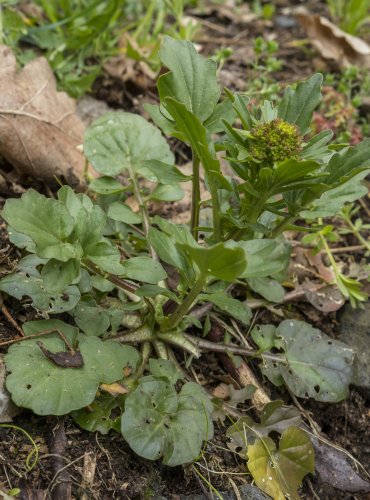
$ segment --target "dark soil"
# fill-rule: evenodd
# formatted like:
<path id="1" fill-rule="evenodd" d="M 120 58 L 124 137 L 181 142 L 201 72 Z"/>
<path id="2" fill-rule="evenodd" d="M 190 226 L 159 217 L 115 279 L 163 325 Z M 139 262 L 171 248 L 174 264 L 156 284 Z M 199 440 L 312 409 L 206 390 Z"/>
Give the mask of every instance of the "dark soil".
<path id="1" fill-rule="evenodd" d="M 191 467 L 169 468 L 140 458 L 130 450 L 121 436 L 114 433 L 107 435 L 90 433 L 80 430 L 68 416 L 63 422 L 67 443 L 61 457 L 71 482 L 73 498 L 118 499 L 157 498 L 163 495 L 175 500 L 181 494 L 203 493 L 203 486 Z M 331 70 L 308 46 L 291 43 L 296 40 L 304 39 L 305 35 L 292 16 L 285 9 L 300 3 L 316 13 L 326 12 L 323 3 L 315 0 L 298 2 L 276 1 L 278 18 L 274 22 L 259 20 L 242 24 L 237 15 L 226 17 L 217 8 L 196 14 L 204 26 L 199 39 L 205 54 L 212 54 L 221 46 L 234 48 L 234 56 L 227 61 L 221 73 L 222 82 L 231 89 L 245 90 L 252 55 L 251 40 L 258 36 L 277 39 L 280 45 L 277 57 L 283 61 L 282 69 L 272 76 L 282 83 L 296 81 L 306 77 L 318 69 Z M 57 493 L 61 475 L 55 472 L 56 456 L 52 454 L 53 434 L 57 419 L 53 417 L 38 417 L 27 411 L 15 417 L 12 426 L 0 426 L 0 489 L 9 490 L 15 487 L 22 488 L 21 499 L 64 498 Z M 338 404 L 323 404 L 312 401 L 300 401 L 305 410 L 310 413 L 328 439 L 333 443 L 344 448 L 356 458 L 366 469 L 370 470 L 370 452 L 369 403 L 353 388 L 347 400 Z M 124 83 L 119 79 L 104 75 L 95 83 L 93 95 L 105 101 L 112 107 L 145 114 L 142 103 L 157 100 L 154 81 L 144 89 L 133 82 Z M 236 486 L 249 481 L 244 462 L 227 450 L 225 439 L 226 424 L 217 426 L 214 440 L 207 445 L 200 463 L 212 471 L 240 473 L 231 477 Z M 4 303 L 9 316 L 0 316 L 0 339 L 4 341 L 17 337 L 17 331 L 14 321 L 19 325 L 35 317 L 35 312 L 26 301 L 20 303 L 7 298 Z M 338 320 L 335 312 L 325 316 L 310 305 L 297 303 L 284 309 L 285 316 L 304 319 L 334 338 L 338 332 Z M 18 179 L 7 165 L 0 165 L 0 202 L 8 197 L 19 196 L 30 184 L 41 192 L 49 191 L 50 187 L 28 179 Z M 195 365 L 197 373 L 212 386 L 221 381 L 232 383 L 230 375 L 223 370 L 215 356 L 208 355 Z M 9 272 L 19 257 L 18 252 L 8 244 L 4 225 L 0 225 L 0 275 Z M 342 492 L 324 493 L 319 482 L 306 482 L 301 497 L 307 499 L 316 498 L 351 499 L 370 498 L 360 494 L 350 495 Z M 230 490 L 229 476 L 210 472 L 208 479 L 218 491 Z M 39 447 L 38 461 L 30 472 L 27 466 L 27 460 L 33 461 L 33 447 L 26 435 L 19 429 L 26 431 Z M 173 143 L 179 165 L 189 160 L 189 150 Z M 291 404 L 290 395 L 267 385 L 272 396 Z M 277 322 L 282 319 L 269 312 L 261 312 L 258 318 L 260 322 Z M 89 483 L 89 474 L 94 469 L 93 479 Z M 364 222 L 370 222 L 364 213 Z M 207 471 L 200 469 L 205 476 Z"/>

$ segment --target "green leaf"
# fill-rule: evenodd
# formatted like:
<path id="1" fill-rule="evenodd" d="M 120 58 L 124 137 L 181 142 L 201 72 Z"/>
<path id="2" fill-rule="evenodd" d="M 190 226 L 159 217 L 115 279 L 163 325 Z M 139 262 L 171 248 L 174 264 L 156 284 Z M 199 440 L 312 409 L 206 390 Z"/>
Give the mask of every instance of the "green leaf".
<path id="1" fill-rule="evenodd" d="M 78 280 L 80 273 L 80 262 L 76 259 L 71 259 L 66 262 L 62 262 L 54 259 L 50 259 L 41 270 L 41 278 L 43 281 L 47 291 L 53 293 L 57 294 L 63 291 L 67 286 L 72 284 Z"/>
<path id="2" fill-rule="evenodd" d="M 20 233 L 24 234 L 32 239 L 36 245 L 37 254 L 41 257 L 46 258 L 53 258 L 63 261 L 67 261 L 72 258 L 81 258 L 81 253 L 79 248 L 65 241 L 73 230 L 74 224 L 74 220 L 62 202 L 53 199 L 47 198 L 30 188 L 20 199 L 11 199 L 7 200 L 1 215 L 10 226 Z"/>
<path id="3" fill-rule="evenodd" d="M 133 212 L 131 208 L 122 202 L 117 201 L 109 205 L 108 213 L 108 217 L 116 221 L 123 222 L 129 224 L 138 224 L 142 222 L 142 218 L 140 214 Z"/>
<path id="4" fill-rule="evenodd" d="M 225 281 L 231 282 L 242 275 L 246 267 L 247 263 L 244 251 L 240 248 L 227 248 L 222 242 L 210 247 L 192 246 L 185 244 L 177 245 L 183 249 L 189 258 L 195 263 L 199 270 L 200 274 L 207 276 L 212 276 Z"/>
<path id="5" fill-rule="evenodd" d="M 99 384 L 103 382 L 108 384 L 123 378 L 123 368 L 129 365 L 135 368 L 139 358 L 139 354 L 134 348 L 110 341 L 103 342 L 96 337 L 87 337 L 82 334 L 78 335 L 78 348 L 82 355 L 84 363 L 81 368 L 67 368 L 59 366 L 47 359 L 36 343 L 41 339 L 46 349 L 55 352 L 67 351 L 65 344 L 56 332 L 50 335 L 31 339 L 11 346 L 5 357 L 6 368 L 10 373 L 7 378 L 6 385 L 12 396 L 13 401 L 20 407 L 28 408 L 40 415 L 62 415 L 78 409 L 88 405 L 94 400 Z M 43 320 L 24 323 L 23 328 L 26 335 L 36 334 L 46 330 L 59 329 L 71 343 L 75 345 L 78 330 L 58 320 Z"/>
<path id="6" fill-rule="evenodd" d="M 112 177 L 106 176 L 102 176 L 92 180 L 89 184 L 89 189 L 99 194 L 103 195 L 107 195 L 114 194 L 122 192 L 125 188 L 122 184 Z"/>
<path id="7" fill-rule="evenodd" d="M 84 296 L 78 303 L 73 313 L 76 324 L 87 336 L 99 336 L 106 332 L 110 325 L 109 312 L 99 307 L 91 296 Z"/>
<path id="8" fill-rule="evenodd" d="M 238 419 L 227 431 L 227 436 L 228 440 L 227 444 L 230 449 L 238 454 L 245 455 L 248 446 L 260 438 L 269 436 L 270 433 L 282 433 L 288 428 L 292 426 L 299 426 L 302 420 L 299 411 L 295 408 L 291 406 L 283 406 L 283 401 L 277 400 L 266 404 L 261 412 L 260 423 L 256 423 L 250 416 L 244 416 Z"/>
<path id="9" fill-rule="evenodd" d="M 332 156 L 325 170 L 329 175 L 325 179 L 326 185 L 334 187 L 338 183 L 342 184 L 361 171 L 370 168 L 370 156 L 369 152 L 370 148 L 370 138 L 369 138 L 356 145 L 348 148 Z"/>
<path id="10" fill-rule="evenodd" d="M 125 276 L 131 279 L 148 283 L 156 284 L 161 281 L 167 278 L 167 274 L 159 262 L 155 261 L 149 257 L 144 256 L 140 256 L 131 258 L 123 262 L 123 267 L 125 271 Z"/>
<path id="11" fill-rule="evenodd" d="M 159 184 L 155 189 L 148 198 L 154 200 L 170 202 L 171 201 L 178 201 L 184 198 L 185 194 L 181 187 L 175 184 L 165 185 Z"/>
<path id="12" fill-rule="evenodd" d="M 283 287 L 277 281 L 270 278 L 264 277 L 260 277 L 258 278 L 249 278 L 248 281 L 249 286 L 257 293 L 270 302 L 274 302 L 278 303 L 282 301 L 285 295 L 285 291 Z"/>
<path id="13" fill-rule="evenodd" d="M 226 244 L 232 248 L 238 247 L 244 249 L 247 257 L 247 266 L 246 268 L 240 277 L 245 278 L 255 278 L 264 277 L 285 271 L 289 265 L 291 249 L 289 244 L 287 241 L 278 239 L 257 239 L 253 240 L 234 242 L 231 241 Z"/>
<path id="14" fill-rule="evenodd" d="M 224 131 L 224 125 L 223 121 L 230 123 L 230 124 L 234 122 L 236 117 L 236 113 L 232 104 L 231 100 L 227 98 L 223 101 L 217 104 L 212 113 L 203 124 L 210 133 L 219 133 Z"/>
<path id="15" fill-rule="evenodd" d="M 175 243 L 171 237 L 155 228 L 151 227 L 148 233 L 148 242 L 154 249 L 160 258 L 160 259 L 169 264 L 181 270 L 186 273 L 189 268 L 189 265 L 181 250 L 176 247 Z"/>
<path id="16" fill-rule="evenodd" d="M 230 189 L 230 185 L 226 178 L 221 173 L 220 163 L 210 151 L 207 139 L 207 133 L 206 129 L 202 124 L 198 117 L 190 112 L 185 105 L 173 99 L 168 97 L 165 101 L 166 108 L 176 122 L 176 127 L 180 134 L 183 141 L 188 142 L 200 160 L 208 176 L 209 182 L 215 186 L 226 189 Z"/>
<path id="17" fill-rule="evenodd" d="M 164 36 L 159 55 L 162 62 L 170 71 L 159 78 L 158 83 L 158 90 L 162 103 L 166 97 L 172 97 L 185 105 L 187 109 L 195 115 L 202 121 L 206 120 L 212 113 L 220 97 L 220 90 L 218 86 L 216 74 L 216 63 L 199 55 L 191 42 L 176 40 L 167 36 Z"/>
<path id="18" fill-rule="evenodd" d="M 247 305 L 240 301 L 234 298 L 228 297 L 226 293 L 218 292 L 220 293 L 206 294 L 201 294 L 199 297 L 200 300 L 211 302 L 224 312 L 238 320 L 244 324 L 249 325 L 252 318 L 252 313 L 250 309 Z"/>
<path id="19" fill-rule="evenodd" d="M 200 453 L 202 441 L 210 439 L 213 435 L 213 425 L 210 416 L 213 406 L 203 390 L 197 383 L 186 383 L 178 396 L 173 385 L 161 380 L 156 380 L 151 377 L 146 377 L 140 380 L 139 387 L 126 397 L 125 410 L 121 419 L 121 429 L 123 436 L 134 451 L 142 457 L 152 460 L 156 460 L 163 456 L 163 464 L 173 466 L 194 461 Z"/>
<path id="20" fill-rule="evenodd" d="M 262 352 L 267 351 L 273 348 L 275 343 L 276 337 L 276 327 L 272 325 L 257 325 L 252 329 L 251 334 L 253 340 L 258 346 Z"/>
<path id="21" fill-rule="evenodd" d="M 348 386 L 351 380 L 354 352 L 344 344 L 334 340 L 305 322 L 293 320 L 284 320 L 276 330 L 275 346 L 283 350 L 286 354 L 282 358 L 283 363 L 273 363 L 265 358 L 265 363 L 272 374 L 277 374 L 282 377 L 289 388 L 296 396 L 306 398 L 311 397 L 319 401 L 332 402 L 337 402 L 346 398 L 348 394 Z"/>
<path id="22" fill-rule="evenodd" d="M 33 307 L 41 311 L 55 314 L 68 311 L 74 308 L 80 299 L 80 292 L 76 286 L 68 286 L 61 293 L 56 293 L 47 291 L 44 282 L 35 268 L 32 276 L 29 272 L 21 270 L 13 274 L 5 276 L 0 282 L 0 290 L 17 299 L 20 300 L 24 297 L 31 297 Z"/>
<path id="23" fill-rule="evenodd" d="M 109 394 L 99 394 L 99 396 L 86 408 L 71 412 L 71 415 L 75 422 L 82 428 L 91 432 L 99 432 L 102 434 L 107 434 L 112 429 L 113 429 L 120 433 L 120 428 L 121 414 L 112 418 L 112 412 L 117 409 L 123 410 L 124 404 L 121 397 L 115 397 Z"/>
<path id="24" fill-rule="evenodd" d="M 285 186 L 289 186 L 291 184 L 295 182 L 300 181 L 306 178 L 308 174 L 315 172 L 320 166 L 318 162 L 310 160 L 299 160 L 292 158 L 283 161 L 278 164 L 274 171 L 273 176 L 273 181 L 274 187 L 277 191 Z"/>
<path id="25" fill-rule="evenodd" d="M 312 118 L 313 112 L 323 98 L 320 91 L 323 80 L 323 76 L 320 74 L 315 74 L 309 79 L 303 82 L 299 83 L 294 90 L 290 85 L 285 90 L 283 98 L 278 107 L 278 117 L 290 123 L 297 125 L 303 134 L 307 134 Z"/>
<path id="26" fill-rule="evenodd" d="M 184 175 L 180 170 L 173 165 L 170 165 L 157 160 L 151 160 L 143 163 L 143 171 L 139 172 L 145 177 L 154 182 L 159 182 L 162 184 L 174 184 L 179 182 L 183 182 L 191 179 L 191 176 Z M 152 176 L 147 176 L 146 173 L 147 169 L 151 172 Z"/>
<path id="27" fill-rule="evenodd" d="M 152 375 L 156 378 L 163 378 L 167 379 L 170 384 L 176 384 L 179 380 L 184 379 L 182 375 L 177 369 L 175 365 L 170 361 L 163 359 L 152 359 L 152 357 L 149 361 L 149 369 Z"/>
<path id="28" fill-rule="evenodd" d="M 333 216 L 337 215 L 345 204 L 355 201 L 366 195 L 368 190 L 362 181 L 368 175 L 368 171 L 363 171 L 356 175 L 351 179 L 343 184 L 322 194 L 320 198 L 314 201 L 309 209 L 300 212 L 300 216 L 308 220 Z"/>
<path id="29" fill-rule="evenodd" d="M 121 258 L 119 250 L 109 242 L 106 240 L 90 246 L 86 250 L 86 257 L 96 264 L 100 268 L 104 271 L 110 273 L 120 275 L 125 275 L 125 269 L 120 262 Z"/>
<path id="30" fill-rule="evenodd" d="M 147 284 L 149 285 L 144 285 L 136 289 L 135 294 L 141 297 L 155 297 L 159 295 L 161 295 L 165 296 L 178 303 L 179 301 L 178 297 L 173 292 L 166 288 L 161 287 L 156 285 L 151 284 L 153 285 Z"/>
<path id="31" fill-rule="evenodd" d="M 299 500 L 298 490 L 304 477 L 309 473 L 314 473 L 314 452 L 312 444 L 308 435 L 302 430 L 296 427 L 290 427 L 283 432 L 279 444 L 278 451 L 274 442 L 271 438 L 267 437 L 258 440 L 255 444 L 248 447 L 248 467 L 258 487 L 276 500 L 283 500 L 287 497 L 293 500 Z"/>
<path id="32" fill-rule="evenodd" d="M 173 156 L 166 141 L 157 128 L 138 115 L 121 112 L 108 113 L 94 121 L 86 131 L 84 141 L 84 153 L 96 171 L 108 176 L 115 176 L 130 168 L 135 171 L 143 167 L 145 163 L 152 160 L 159 161 L 169 164 L 173 164 Z"/>

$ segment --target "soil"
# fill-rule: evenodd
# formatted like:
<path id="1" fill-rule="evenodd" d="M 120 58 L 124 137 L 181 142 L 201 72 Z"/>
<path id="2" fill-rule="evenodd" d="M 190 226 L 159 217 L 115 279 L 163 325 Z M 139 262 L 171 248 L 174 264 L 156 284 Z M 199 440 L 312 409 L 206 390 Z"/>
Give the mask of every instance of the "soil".
<path id="1" fill-rule="evenodd" d="M 204 493 L 204 487 L 191 466 L 171 468 L 142 459 L 131 451 L 120 435 L 113 433 L 106 435 L 90 433 L 78 428 L 71 418 L 39 417 L 26 410 L 14 418 L 11 426 L 0 425 L 0 489 L 9 490 L 18 486 L 22 491 L 18 498 L 27 499 L 55 498 L 67 500 L 63 475 L 56 466 L 56 460 L 60 459 L 71 483 L 73 498 L 115 499 L 158 498 L 162 495 L 175 500 L 182 494 Z M 279 42 L 279 50 L 276 57 L 283 61 L 282 69 L 271 76 L 281 83 L 298 81 L 320 69 L 331 71 L 324 61 L 307 46 L 295 42 L 307 38 L 288 9 L 302 2 L 311 12 L 325 13 L 324 3 L 316 0 L 297 2 L 281 0 L 276 2 L 277 14 L 274 21 L 255 20 L 243 23 L 229 8 L 226 16 L 224 10 L 215 8 L 189 12 L 201 21 L 203 28 L 198 40 L 205 54 L 212 54 L 221 46 L 231 46 L 235 54 L 225 63 L 220 76 L 223 84 L 234 90 L 245 90 L 245 82 L 249 74 L 252 55 L 251 40 L 260 35 Z M 330 442 L 345 449 L 368 470 L 370 470 L 370 453 L 369 402 L 352 387 L 348 399 L 338 404 L 321 404 L 312 400 L 300 402 L 306 412 L 310 413 Z M 209 480 L 218 491 L 230 490 L 233 482 L 237 486 L 250 481 L 243 461 L 227 449 L 225 438 L 225 425 L 219 423 L 216 427 L 215 437 L 206 447 L 201 463 L 210 469 Z M 149 82 L 145 89 L 132 82 L 125 83 L 105 73 L 94 85 L 93 97 L 104 101 L 113 108 L 120 108 L 145 115 L 142 103 L 156 100 L 155 82 Z M 296 302 L 293 306 L 284 307 L 283 311 L 286 316 L 309 321 L 315 326 L 334 338 L 339 334 L 339 321 L 337 313 L 324 314 L 307 303 Z M 17 325 L 34 318 L 36 314 L 26 301 L 18 302 L 6 297 L 4 303 L 7 314 L 0 318 L 0 339 L 4 341 L 17 337 Z M 0 165 L 0 201 L 19 195 L 31 185 L 42 192 L 49 192 L 54 188 L 29 179 L 18 179 L 8 165 Z M 215 356 L 208 355 L 199 363 L 194 365 L 199 376 L 211 386 L 220 382 L 233 383 L 230 375 L 223 369 Z M 316 477 L 305 481 L 301 498 L 355 499 L 370 498 L 360 494 L 350 494 L 324 487 Z M 9 272 L 19 257 L 18 251 L 9 245 L 4 224 L 0 227 L 0 274 Z M 173 141 L 174 150 L 180 165 L 189 161 L 189 151 Z M 285 393 L 264 382 L 272 398 L 281 398 L 288 404 L 292 403 L 289 393 Z M 64 446 L 56 454 L 53 434 L 58 425 L 66 438 Z M 259 322 L 279 322 L 281 318 L 268 311 L 260 311 L 258 318 Z M 32 444 L 24 431 L 28 433 L 39 447 L 39 456 L 32 470 L 28 470 L 34 459 Z M 370 223 L 367 213 L 362 212 L 364 222 Z M 176 205 L 170 208 L 176 212 Z M 348 245 L 355 244 L 348 239 Z"/>

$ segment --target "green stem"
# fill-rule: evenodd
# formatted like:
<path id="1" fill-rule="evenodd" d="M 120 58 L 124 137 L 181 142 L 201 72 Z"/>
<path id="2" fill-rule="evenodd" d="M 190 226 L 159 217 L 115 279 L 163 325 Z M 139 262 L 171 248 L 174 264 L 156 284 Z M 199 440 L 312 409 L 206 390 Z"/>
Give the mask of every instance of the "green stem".
<path id="1" fill-rule="evenodd" d="M 194 151 L 193 154 L 193 169 L 192 190 L 191 223 L 191 231 L 195 240 L 198 241 L 198 228 L 199 224 L 200 202 L 200 162 L 198 157 Z"/>
<path id="2" fill-rule="evenodd" d="M 136 289 L 139 287 L 120 278 L 113 274 L 104 272 L 105 271 L 100 270 L 98 266 L 91 261 L 85 260 L 81 263 L 82 267 L 86 269 L 95 274 L 99 275 L 103 277 L 114 284 L 119 288 L 135 296 L 135 300 L 139 299 L 136 294 Z"/>
<path id="3" fill-rule="evenodd" d="M 368 250 L 370 250 L 370 243 L 364 239 L 360 232 L 355 226 L 349 218 L 345 217 L 344 216 L 344 220 L 345 222 L 351 230 L 352 232 L 364 247 Z"/>
<path id="4" fill-rule="evenodd" d="M 195 284 L 182 302 L 177 308 L 174 312 L 165 326 L 166 326 L 166 330 L 171 330 L 175 328 L 179 324 L 182 319 L 187 313 L 191 307 L 194 301 L 203 289 L 206 282 L 206 277 L 201 274 Z"/>
<path id="5" fill-rule="evenodd" d="M 217 188 L 211 187 L 210 189 L 212 201 L 213 228 L 213 237 L 216 241 L 220 241 L 221 239 L 222 233 L 221 224 L 220 211 L 220 207 Z"/>
<path id="6" fill-rule="evenodd" d="M 285 218 L 275 227 L 271 234 L 271 238 L 275 238 L 280 235 L 284 231 L 287 226 L 294 223 L 297 218 L 297 216 L 289 216 Z"/>

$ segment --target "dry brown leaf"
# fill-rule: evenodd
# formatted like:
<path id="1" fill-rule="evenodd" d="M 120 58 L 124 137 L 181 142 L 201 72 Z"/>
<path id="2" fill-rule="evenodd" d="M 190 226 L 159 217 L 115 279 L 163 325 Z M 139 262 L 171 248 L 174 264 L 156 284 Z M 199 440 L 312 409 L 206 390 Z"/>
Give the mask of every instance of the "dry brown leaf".
<path id="1" fill-rule="evenodd" d="M 343 31 L 324 17 L 317 15 L 310 14 L 304 7 L 296 9 L 295 13 L 300 23 L 305 30 L 312 44 L 322 56 L 326 59 L 334 60 L 340 67 L 359 66 L 366 68 L 370 68 L 370 47 L 366 42 L 359 38 L 348 34 Z"/>
<path id="2" fill-rule="evenodd" d="M 58 177 L 75 187 L 79 187 L 83 184 L 84 156 L 76 147 L 83 142 L 84 125 L 75 113 L 75 101 L 63 92 L 58 92 L 56 88 L 56 81 L 52 71 L 45 58 L 37 58 L 26 65 L 21 71 L 17 71 L 16 60 L 14 55 L 8 47 L 0 45 L 0 154 L 21 174 L 25 174 L 43 180 Z"/>

